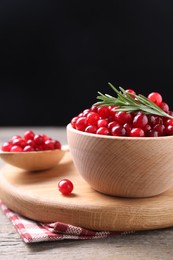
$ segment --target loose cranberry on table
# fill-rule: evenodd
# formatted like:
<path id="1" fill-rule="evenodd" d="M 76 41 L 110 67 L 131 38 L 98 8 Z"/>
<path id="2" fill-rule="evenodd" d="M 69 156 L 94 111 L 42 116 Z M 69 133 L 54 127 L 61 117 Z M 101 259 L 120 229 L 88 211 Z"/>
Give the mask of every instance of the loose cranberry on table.
<path id="1" fill-rule="evenodd" d="M 72 192 L 74 187 L 72 182 L 68 179 L 61 179 L 58 183 L 58 188 L 60 192 L 64 195 L 68 195 L 72 193 L 70 192 Z"/>
<path id="2" fill-rule="evenodd" d="M 167 103 L 163 101 L 163 98 L 161 94 L 157 92 L 152 92 L 146 97 L 141 95 L 137 95 L 135 91 L 131 89 L 128 89 L 121 92 L 119 97 L 117 93 L 117 98 L 109 95 L 104 95 L 102 94 L 98 97 L 101 101 L 94 104 L 79 114 L 73 117 L 70 123 L 73 128 L 83 132 L 100 135 L 120 136 L 139 137 L 156 137 L 173 135 L 173 111 L 169 107 Z M 118 90 L 115 91 L 118 93 Z"/>
<path id="3" fill-rule="evenodd" d="M 4 152 L 28 152 L 37 151 L 50 150 L 61 149 L 61 143 L 59 140 L 55 140 L 45 134 L 37 134 L 33 132 L 35 131 L 29 130 L 28 130 L 24 132 L 23 136 L 18 135 L 14 135 L 9 141 L 5 142 L 2 144 L 1 149 Z"/>

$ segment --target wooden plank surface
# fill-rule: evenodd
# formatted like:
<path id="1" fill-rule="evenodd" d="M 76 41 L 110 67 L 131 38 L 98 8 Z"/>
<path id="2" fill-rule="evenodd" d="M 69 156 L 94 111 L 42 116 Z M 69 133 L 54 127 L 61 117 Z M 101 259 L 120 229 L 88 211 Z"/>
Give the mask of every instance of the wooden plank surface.
<path id="1" fill-rule="evenodd" d="M 83 260 L 98 259 L 130 259 L 134 260 L 139 259 L 160 259 L 173 260 L 173 228 L 169 228 L 145 231 L 139 231 L 135 233 L 117 237 L 98 240 L 70 241 L 63 241 L 42 243 L 38 243 L 27 245 L 22 241 L 12 225 L 0 210 L 0 251 L 2 259 L 13 259 L 15 254 L 17 259 L 79 259 Z M 23 132 L 25 128 L 0 128 L 1 143 L 13 134 Z M 36 128 L 41 131 L 43 130 L 55 136 L 59 136 L 63 140 L 64 144 L 66 142 L 65 129 L 55 128 Z M 2 166 L 4 162 L 0 162 L 0 166 Z"/>
<path id="2" fill-rule="evenodd" d="M 5 204 L 11 209 L 31 219 L 43 222 L 54 222 L 59 221 L 89 229 L 104 231 L 125 231 L 154 229 L 173 226 L 173 188 L 160 195 L 148 198 L 137 199 L 133 198 L 123 198 L 101 194 L 90 187 L 78 173 L 72 161 L 70 152 L 66 152 L 66 154 L 57 166 L 48 170 L 36 172 L 30 172 L 7 164 L 0 169 L 0 197 Z M 64 196 L 57 190 L 58 183 L 62 178 L 67 178 L 71 180 L 74 186 L 73 193 L 69 196 Z"/>

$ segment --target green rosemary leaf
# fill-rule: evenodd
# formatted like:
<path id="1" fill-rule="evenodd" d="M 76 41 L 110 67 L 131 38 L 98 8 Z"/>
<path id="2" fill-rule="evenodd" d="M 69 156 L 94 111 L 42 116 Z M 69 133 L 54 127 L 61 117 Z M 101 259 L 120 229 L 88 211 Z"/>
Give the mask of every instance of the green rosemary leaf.
<path id="1" fill-rule="evenodd" d="M 94 104 L 97 106 L 116 106 L 115 111 L 123 111 L 130 112 L 137 111 L 141 111 L 147 114 L 153 114 L 166 117 L 171 118 L 173 119 L 173 117 L 168 114 L 155 104 L 146 97 L 140 94 L 138 94 L 140 95 L 127 93 L 125 89 L 119 86 L 119 90 L 112 85 L 109 81 L 108 84 L 116 94 L 118 96 L 116 97 L 112 96 L 108 94 L 103 94 L 100 92 L 98 92 L 99 96 L 98 94 L 97 99 L 100 100 Z"/>

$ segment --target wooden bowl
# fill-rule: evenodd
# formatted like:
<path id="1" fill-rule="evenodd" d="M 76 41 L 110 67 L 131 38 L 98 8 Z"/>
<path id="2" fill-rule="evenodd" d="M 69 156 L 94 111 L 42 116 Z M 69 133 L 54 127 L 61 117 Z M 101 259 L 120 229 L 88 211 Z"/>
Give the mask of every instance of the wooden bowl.
<path id="1" fill-rule="evenodd" d="M 7 163 L 19 168 L 29 171 L 37 171 L 46 170 L 56 166 L 63 157 L 66 151 L 64 150 L 57 149 L 55 150 L 38 151 L 28 152 L 6 152 L 0 151 L 0 158 Z"/>
<path id="2" fill-rule="evenodd" d="M 78 172 L 90 185 L 95 190 L 108 195 L 137 198 L 148 197 L 154 196 L 164 192 L 173 186 L 173 136 L 155 137 L 120 137 L 99 135 L 87 133 L 74 129 L 69 123 L 67 126 L 67 140 L 74 164 Z"/>

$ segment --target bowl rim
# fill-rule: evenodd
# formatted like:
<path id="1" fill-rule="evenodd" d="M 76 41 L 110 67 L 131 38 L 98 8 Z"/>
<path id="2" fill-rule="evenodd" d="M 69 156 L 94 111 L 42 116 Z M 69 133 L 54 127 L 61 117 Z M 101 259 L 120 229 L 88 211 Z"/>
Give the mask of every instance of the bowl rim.
<path id="1" fill-rule="evenodd" d="M 71 123 L 68 123 L 66 126 L 66 130 L 68 130 L 77 134 L 79 134 L 85 136 L 92 137 L 96 137 L 102 139 L 107 139 L 111 140 L 109 139 L 118 140 L 151 140 L 149 141 L 154 140 L 166 140 L 173 139 L 173 135 L 167 136 L 151 137 L 137 137 L 121 136 L 117 136 L 105 135 L 89 133 L 78 130 L 72 127 Z"/>

